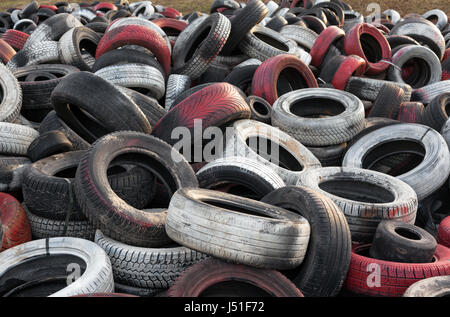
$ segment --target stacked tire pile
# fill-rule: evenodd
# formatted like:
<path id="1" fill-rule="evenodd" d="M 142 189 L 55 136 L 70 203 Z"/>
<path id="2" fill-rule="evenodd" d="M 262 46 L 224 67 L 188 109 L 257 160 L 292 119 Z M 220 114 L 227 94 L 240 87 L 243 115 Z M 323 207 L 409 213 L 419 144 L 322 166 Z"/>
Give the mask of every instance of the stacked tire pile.
<path id="1" fill-rule="evenodd" d="M 178 10 L 144 1 L 132 3 L 122 0 L 110 3 L 40 5 L 35 0 L 23 8 L 0 13 L 0 84 L 1 88 L 0 121 L 0 296 L 163 296 L 184 297 L 211 296 L 441 296 L 450 293 L 450 119 L 450 26 L 446 12 L 436 9 L 421 15 L 403 16 L 393 10 L 386 10 L 379 19 L 364 17 L 341 0 L 315 1 L 214 1 L 209 13 L 196 12 L 183 16 Z M 226 137 L 216 139 L 214 150 L 208 141 L 226 132 Z"/>

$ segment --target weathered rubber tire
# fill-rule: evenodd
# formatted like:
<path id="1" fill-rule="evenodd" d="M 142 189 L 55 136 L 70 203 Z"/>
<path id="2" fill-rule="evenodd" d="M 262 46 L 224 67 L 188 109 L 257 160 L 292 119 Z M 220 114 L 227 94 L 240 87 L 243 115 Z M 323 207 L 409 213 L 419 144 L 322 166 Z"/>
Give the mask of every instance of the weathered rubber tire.
<path id="1" fill-rule="evenodd" d="M 303 27 L 299 25 L 286 25 L 281 29 L 280 34 L 288 39 L 295 41 L 300 47 L 309 52 L 317 39 L 319 35 L 307 27 Z"/>
<path id="2" fill-rule="evenodd" d="M 335 202 L 345 215 L 349 225 L 352 236 L 352 241 L 357 242 L 363 242 L 372 241 L 378 224 L 383 220 L 391 220 L 402 221 L 408 223 L 414 223 L 416 216 L 418 205 L 417 196 L 413 189 L 405 183 L 393 177 L 377 172 L 355 168 L 343 167 L 329 167 L 320 169 L 309 170 L 302 174 L 297 185 L 300 186 L 305 186 L 324 194 Z M 323 188 L 325 183 L 329 183 L 329 187 Z"/>
<path id="3" fill-rule="evenodd" d="M 430 104 L 425 108 L 422 121 L 423 124 L 433 128 L 437 131 L 441 131 L 447 121 L 448 121 L 450 112 L 450 92 L 440 95 L 432 100 Z"/>
<path id="4" fill-rule="evenodd" d="M 0 63 L 0 87 L 2 94 L 2 99 L 0 102 L 0 122 L 14 122 L 19 116 L 22 105 L 22 90 L 19 83 L 10 70 Z"/>
<path id="5" fill-rule="evenodd" d="M 390 83 L 386 83 L 380 90 L 376 99 L 374 100 L 373 105 L 369 113 L 368 117 L 383 117 L 393 119 L 397 118 L 399 111 L 400 106 L 405 98 L 404 90 L 394 84 Z"/>
<path id="6" fill-rule="evenodd" d="M 240 297 L 253 297 L 260 293 L 274 297 L 303 297 L 303 294 L 295 287 L 296 286 L 280 273 L 272 270 L 262 270 L 251 268 L 247 266 L 232 264 L 213 259 L 207 259 L 190 267 L 176 280 L 174 284 L 167 292 L 167 297 L 198 297 L 207 289 L 222 282 L 228 282 L 239 281 L 238 283 L 250 284 L 252 287 L 252 291 L 248 292 L 240 290 L 238 286 L 226 291 L 219 291 L 218 296 L 229 296 L 237 294 Z M 259 289 L 256 293 L 254 288 Z"/>
<path id="7" fill-rule="evenodd" d="M 93 242 L 77 238 L 52 238 L 33 241 L 21 245 L 1 253 L 0 256 L 0 279 L 4 279 L 7 272 L 33 258 L 39 257 L 40 259 L 52 256 L 61 255 L 67 255 L 78 258 L 78 263 L 83 263 L 84 273 L 74 282 L 68 286 L 50 295 L 53 297 L 67 297 L 84 294 L 89 294 L 94 292 L 107 293 L 113 292 L 114 286 L 113 276 L 110 261 L 105 252 Z M 38 275 L 32 274 L 34 270 L 25 270 L 28 275 L 28 279 L 22 280 L 22 283 L 33 280 L 39 276 L 44 276 L 51 272 L 42 272 Z M 72 271 L 67 271 L 67 264 L 58 270 L 69 278 Z M 52 269 L 50 262 L 41 266 L 35 267 L 41 270 L 46 267 Z"/>
<path id="8" fill-rule="evenodd" d="M 4 122 L 0 122 L 0 154 L 14 155 L 19 156 L 25 156 L 27 152 L 29 145 L 40 135 L 37 131 L 29 127 L 16 124 Z"/>
<path id="9" fill-rule="evenodd" d="M 9 249 L 18 245 L 31 241 L 31 231 L 29 222 L 25 213 L 25 211 L 17 199 L 10 195 L 5 193 L 0 193 L 0 217 L 2 225 L 3 235 L 3 241 L 0 247 L 0 253 L 7 249 Z"/>
<path id="10" fill-rule="evenodd" d="M 263 123 L 251 120 L 239 120 L 233 124 L 233 129 L 227 141 L 224 153 L 224 157 L 236 156 L 245 157 L 255 160 L 255 159 L 267 166 L 275 170 L 287 185 L 296 185 L 301 174 L 308 169 L 320 168 L 321 165 L 317 158 L 304 146 L 289 135 L 274 127 Z M 270 141 L 277 145 L 278 149 L 282 149 L 279 153 L 279 158 L 267 157 L 276 149 L 272 146 L 270 152 L 266 149 L 261 155 L 250 146 L 252 138 L 262 138 Z M 265 150 L 260 148 L 258 150 Z"/>
<path id="11" fill-rule="evenodd" d="M 289 186 L 274 191 L 263 198 L 261 201 L 298 213 L 309 221 L 311 228 L 311 235 L 305 259 L 301 266 L 285 274 L 292 276 L 293 281 L 306 297 L 317 297 L 336 296 L 342 287 L 345 280 L 350 262 L 351 250 L 351 236 L 349 227 L 343 213 L 331 199 L 308 188 Z"/>
<path id="12" fill-rule="evenodd" d="M 168 78 L 167 85 L 165 101 L 165 110 L 169 110 L 175 100 L 181 93 L 185 91 L 191 87 L 191 80 L 189 76 L 177 74 L 171 74 Z"/>
<path id="13" fill-rule="evenodd" d="M 403 295 L 403 297 L 442 297 L 450 295 L 450 276 L 439 276 L 437 277 L 433 277 L 424 279 L 417 282 L 408 287 L 406 291 Z"/>
<path id="14" fill-rule="evenodd" d="M 166 222 L 166 231 L 171 239 L 187 247 L 230 262 L 253 266 L 258 268 L 287 269 L 295 268 L 302 263 L 309 239 L 310 229 L 308 221 L 301 216 L 280 208 L 256 201 L 241 197 L 205 189 L 181 189 L 176 192 L 172 198 L 169 207 Z"/>
<path id="15" fill-rule="evenodd" d="M 362 137 L 349 148 L 344 158 L 343 166 L 347 167 L 364 168 L 371 169 L 381 156 L 386 157 L 387 154 L 410 153 L 415 153 L 424 157 L 422 162 L 411 170 L 401 175 L 397 176 L 398 179 L 410 185 L 416 192 L 419 200 L 422 200 L 434 192 L 445 183 L 450 173 L 450 154 L 444 138 L 436 131 L 426 126 L 415 124 L 396 124 L 381 128 Z M 395 150 L 387 148 L 387 143 L 396 142 Z M 413 142 L 417 144 L 414 146 L 408 143 L 404 144 L 405 148 L 400 147 L 399 142 Z M 414 148 L 420 143 L 420 149 Z M 382 146 L 384 145 L 384 153 Z"/>
<path id="16" fill-rule="evenodd" d="M 412 94 L 411 99 L 413 101 L 418 101 L 423 103 L 424 104 L 428 104 L 434 99 L 440 95 L 446 93 L 450 92 L 450 80 L 447 80 L 436 83 L 417 89 L 414 90 Z"/>
<path id="17" fill-rule="evenodd" d="M 138 153 L 146 156 L 147 160 L 133 160 L 132 163 L 150 171 L 157 177 L 159 182 L 163 183 L 169 192 L 169 197 L 177 190 L 183 187 L 198 187 L 198 183 L 193 170 L 182 156 L 170 146 L 164 142 L 154 137 L 140 133 L 132 132 L 116 132 L 98 140 L 83 157 L 80 162 L 77 171 L 75 186 L 76 196 L 83 212 L 94 226 L 110 237 L 121 242 L 137 246 L 148 247 L 161 246 L 169 242 L 164 229 L 165 219 L 165 212 L 155 212 L 147 213 L 137 209 L 125 203 L 112 192 L 107 180 L 106 169 L 116 156 L 127 153 Z"/>
<path id="18" fill-rule="evenodd" d="M 115 281 L 121 284 L 139 288 L 142 288 L 159 292 L 164 289 L 168 289 L 174 282 L 176 278 L 186 270 L 190 266 L 206 258 L 206 255 L 181 246 L 175 246 L 164 248 L 141 248 L 128 245 L 121 243 L 107 237 L 98 229 L 95 234 L 95 241 L 108 255 L 111 261 Z"/>
<path id="19" fill-rule="evenodd" d="M 389 84 L 393 84 L 403 89 L 405 93 L 404 102 L 408 102 L 411 100 L 412 92 L 412 88 L 410 85 L 399 83 L 395 83 L 384 80 L 372 79 L 368 78 L 355 77 L 351 76 L 345 89 L 345 90 L 353 94 L 362 100 L 373 101 L 378 97 L 380 91 L 384 85 Z"/>
<path id="20" fill-rule="evenodd" d="M 10 70 L 14 71 L 21 67 L 40 64 L 56 64 L 60 62 L 58 48 L 58 42 L 54 41 L 44 41 L 36 43 L 27 45 L 10 60 L 6 65 Z"/>
<path id="21" fill-rule="evenodd" d="M 272 125 L 279 128 L 293 137 L 301 143 L 308 146 L 326 146 L 342 144 L 350 140 L 363 129 L 365 124 L 364 115 L 364 107 L 361 101 L 353 95 L 342 91 L 326 88 L 311 88 L 309 89 L 303 89 L 285 94 L 278 99 L 273 106 Z M 304 116 L 320 114 L 330 114 L 335 115 L 327 118 L 309 118 Z M 294 105 L 299 105 L 299 110 L 304 107 L 304 113 L 294 113 Z M 306 99 L 312 100 L 312 105 L 308 107 Z M 314 104 L 314 99 L 318 99 L 317 96 L 321 96 L 318 102 Z M 339 110 L 335 111 L 336 103 L 339 103 Z"/>
<path id="22" fill-rule="evenodd" d="M 450 248 L 450 216 L 448 217 L 446 217 L 440 224 L 438 230 L 438 242 L 443 245 L 449 248 Z"/>
<path id="23" fill-rule="evenodd" d="M 24 49 L 23 48 L 29 36 L 28 34 L 15 30 L 9 29 L 2 35 L 2 39 L 15 49 L 18 50 Z"/>
<path id="24" fill-rule="evenodd" d="M 27 165 L 31 164 L 31 162 L 28 158 L 24 157 L 4 156 L 0 156 L 0 192 L 6 192 L 4 193 L 12 192 L 21 191 L 22 184 L 22 180 L 23 172 Z"/>
<path id="25" fill-rule="evenodd" d="M 342 166 L 342 162 L 345 152 L 347 148 L 347 143 L 342 143 L 342 144 L 330 146 L 322 147 L 308 147 L 312 154 L 319 160 L 323 167 Z"/>
<path id="26" fill-rule="evenodd" d="M 0 39 L 0 62 L 4 64 L 7 64 L 16 54 L 16 53 L 15 49 L 2 39 Z"/>
<path id="27" fill-rule="evenodd" d="M 399 112 L 397 119 L 398 121 L 406 123 L 414 123 L 423 124 L 423 117 L 424 109 L 425 109 L 423 104 L 418 102 L 404 102 L 400 105 Z"/>
<path id="28" fill-rule="evenodd" d="M 41 159 L 57 154 L 72 151 L 73 149 L 73 145 L 64 134 L 63 132 L 59 131 L 50 131 L 42 134 L 31 143 L 27 150 L 27 156 L 32 160 L 30 161 L 35 162 Z"/>
<path id="29" fill-rule="evenodd" d="M 250 119 L 252 120 L 259 121 L 268 124 L 272 123 L 271 122 L 272 108 L 270 104 L 264 99 L 260 97 L 256 96 L 250 95 L 246 100 L 251 110 L 251 115 Z"/>

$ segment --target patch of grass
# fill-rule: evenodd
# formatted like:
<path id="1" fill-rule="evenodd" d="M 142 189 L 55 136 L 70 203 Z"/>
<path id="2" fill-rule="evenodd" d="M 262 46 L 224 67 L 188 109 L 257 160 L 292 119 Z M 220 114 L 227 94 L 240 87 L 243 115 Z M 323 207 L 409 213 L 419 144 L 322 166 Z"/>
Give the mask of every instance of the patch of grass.
<path id="1" fill-rule="evenodd" d="M 438 8 L 449 14 L 450 12 L 450 1 L 446 0 L 374 0 L 348 0 L 347 2 L 357 11 L 365 15 L 369 15 L 373 11 L 367 11 L 368 4 L 373 3 L 377 3 L 381 5 L 381 10 L 392 9 L 399 11 L 402 16 L 409 13 L 417 13 L 422 14 L 429 10 Z M 212 2 L 212 0 L 157 0 L 152 2 L 175 8 L 185 14 L 195 11 L 208 12 Z M 21 8 L 29 2 L 25 0 L 1 0 L 0 5 L 0 11 L 4 11 L 8 8 L 13 7 Z M 38 0 L 39 3 L 44 4 L 52 4 L 56 2 L 55 0 Z M 67 2 L 75 2 L 79 3 L 84 2 L 93 2 L 93 0 L 71 0 Z M 112 0 L 108 2 L 113 2 Z"/>

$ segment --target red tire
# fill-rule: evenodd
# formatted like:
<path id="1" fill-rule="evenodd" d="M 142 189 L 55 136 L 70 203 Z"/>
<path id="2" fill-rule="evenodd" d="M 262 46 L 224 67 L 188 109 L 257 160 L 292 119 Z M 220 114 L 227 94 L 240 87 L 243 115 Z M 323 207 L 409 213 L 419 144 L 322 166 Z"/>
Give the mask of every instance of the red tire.
<path id="1" fill-rule="evenodd" d="M 161 118 L 154 128 L 152 135 L 161 139 L 172 145 L 177 142 L 171 136 L 173 129 L 177 127 L 186 127 L 192 132 L 194 128 L 194 120 L 198 119 L 202 121 L 202 131 L 208 127 L 213 126 L 221 127 L 229 122 L 240 119 L 249 119 L 251 115 L 251 110 L 247 103 L 235 86 L 227 83 L 216 83 L 199 90 L 182 101 Z"/>
<path id="2" fill-rule="evenodd" d="M 58 10 L 58 7 L 57 7 L 53 5 L 41 5 L 40 4 L 39 9 L 45 9 L 43 8 L 49 9 L 55 12 L 55 14 Z"/>
<path id="3" fill-rule="evenodd" d="M 171 64 L 171 56 L 169 47 L 163 37 L 154 30 L 148 27 L 137 25 L 124 25 L 126 26 L 121 26 L 109 31 L 103 36 L 98 45 L 96 55 L 96 60 L 105 53 L 122 46 L 129 45 L 137 45 L 145 47 L 152 52 L 160 63 L 164 70 L 166 75 L 169 75 Z"/>
<path id="4" fill-rule="evenodd" d="M 390 46 L 387 40 L 380 31 L 375 26 L 365 23 L 359 23 L 350 30 L 345 37 L 344 42 L 344 48 L 347 55 L 353 54 L 361 57 L 366 60 L 367 66 L 367 74 L 372 75 L 377 75 L 387 70 L 390 66 L 387 62 L 391 61 L 392 55 Z M 371 54 L 369 55 L 369 50 Z"/>
<path id="5" fill-rule="evenodd" d="M 268 59 L 261 64 L 257 69 L 254 75 L 252 85 L 252 95 L 254 95 L 262 98 L 272 105 L 281 95 L 290 91 L 303 88 L 317 88 L 318 84 L 310 68 L 301 60 L 295 56 L 287 54 L 283 54 Z M 295 77 L 293 72 L 289 74 L 289 87 L 280 91 L 278 88 L 278 82 L 281 75 L 285 70 L 295 71 Z"/>
<path id="6" fill-rule="evenodd" d="M 421 123 L 424 110 L 425 109 L 423 104 L 419 102 L 403 102 L 400 106 L 398 115 L 397 120 L 401 122 L 410 123 Z"/>
<path id="7" fill-rule="evenodd" d="M 446 80 L 450 80 L 450 58 L 447 58 L 442 64 L 442 81 Z"/>
<path id="8" fill-rule="evenodd" d="M 16 52 L 7 42 L 2 39 L 0 39 L 0 61 L 1 61 L 5 64 L 7 64 L 12 57 L 16 54 Z"/>
<path id="9" fill-rule="evenodd" d="M 18 30 L 9 29 L 3 34 L 2 39 L 6 42 L 12 47 L 17 50 L 21 50 L 24 46 L 29 36 L 29 35 L 23 32 L 17 31 Z"/>
<path id="10" fill-rule="evenodd" d="M 163 15 L 168 18 L 176 19 L 177 18 L 182 16 L 182 14 L 177 10 L 173 8 L 167 7 L 166 7 L 164 11 L 160 12 Z"/>
<path id="11" fill-rule="evenodd" d="M 345 36 L 345 31 L 337 26 L 328 26 L 325 30 L 321 32 L 319 36 L 315 41 L 310 51 L 310 54 L 312 58 L 311 65 L 316 67 L 320 67 L 326 54 L 328 51 L 331 45 L 337 41 Z"/>
<path id="12" fill-rule="evenodd" d="M 361 255 L 364 252 L 368 253 L 369 245 L 355 245 L 353 248 L 350 266 L 346 281 L 344 286 L 346 290 L 358 294 L 369 296 L 401 297 L 409 286 L 418 281 L 427 278 L 437 276 L 450 275 L 450 249 L 442 245 L 438 244 L 434 258 L 434 262 L 430 263 L 401 263 L 378 260 Z"/>
<path id="13" fill-rule="evenodd" d="M 19 201 L 10 195 L 4 193 L 0 193 L 0 215 L 3 231 L 3 243 L 0 249 L 2 251 L 27 242 L 31 241 L 31 228 L 25 212 Z"/>
<path id="14" fill-rule="evenodd" d="M 180 33 L 187 27 L 188 23 L 185 21 L 175 19 L 171 18 L 162 18 L 158 19 L 152 20 L 152 22 L 159 26 L 162 30 L 163 29 L 168 35 L 169 36 L 173 34 L 169 34 L 171 32 L 166 32 L 166 30 L 174 32 L 172 31 L 174 30 L 180 32 Z"/>
<path id="15" fill-rule="evenodd" d="M 116 6 L 114 4 L 105 2 L 100 2 L 102 3 L 99 3 L 95 6 L 94 6 L 93 10 L 96 11 L 105 11 L 118 10 Z"/>
<path id="16" fill-rule="evenodd" d="M 443 245 L 449 248 L 450 248 L 450 216 L 448 217 L 447 217 L 440 223 L 438 231 L 438 242 Z"/>
<path id="17" fill-rule="evenodd" d="M 245 294 L 254 297 L 259 297 L 253 291 L 257 289 L 273 297 L 303 297 L 303 295 L 297 287 L 283 275 L 277 271 L 257 269 L 251 267 L 223 262 L 219 260 L 210 258 L 193 265 L 180 275 L 171 287 L 167 292 L 167 297 L 198 297 L 207 290 L 220 283 L 227 282 L 234 282 L 238 285 L 230 292 L 240 292 L 238 286 L 244 284 L 251 286 L 250 294 Z M 224 296 L 222 292 L 220 295 Z"/>
<path id="18" fill-rule="evenodd" d="M 442 63 L 446 61 L 450 56 L 450 48 L 447 48 L 444 53 L 444 56 L 442 60 Z"/>
<path id="19" fill-rule="evenodd" d="M 331 82 L 332 85 L 337 89 L 344 91 L 351 76 L 362 76 L 366 68 L 366 64 L 365 60 L 360 57 L 356 55 L 351 55 L 346 57 L 344 61 L 340 64 Z"/>

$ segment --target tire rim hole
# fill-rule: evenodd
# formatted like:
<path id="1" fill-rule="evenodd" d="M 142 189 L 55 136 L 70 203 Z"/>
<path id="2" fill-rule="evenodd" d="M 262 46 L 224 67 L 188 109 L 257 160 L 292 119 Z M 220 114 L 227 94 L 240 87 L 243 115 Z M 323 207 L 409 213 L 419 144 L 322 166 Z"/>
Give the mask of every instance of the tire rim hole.
<path id="1" fill-rule="evenodd" d="M 429 64 L 424 60 L 420 58 L 412 58 L 406 62 L 402 68 L 402 78 L 404 82 L 410 85 L 414 88 L 420 88 L 428 84 L 430 80 L 431 76 L 431 69 Z M 412 70 L 410 74 L 408 74 L 408 70 Z M 403 70 L 406 70 L 406 73 L 403 73 Z"/>
<path id="2" fill-rule="evenodd" d="M 179 36 L 181 32 L 178 30 L 174 28 L 170 27 L 163 27 L 162 29 L 166 34 L 168 36 Z"/>
<path id="3" fill-rule="evenodd" d="M 303 77 L 296 69 L 292 68 L 284 68 L 281 72 L 277 81 L 277 93 L 279 97 L 291 91 L 300 89 L 304 88 L 308 88 L 308 85 Z"/>
<path id="4" fill-rule="evenodd" d="M 270 113 L 269 110 L 265 104 L 256 101 L 255 103 L 254 101 L 252 108 L 253 106 L 254 111 L 259 115 L 263 117 L 269 116 Z"/>
<path id="5" fill-rule="evenodd" d="M 395 231 L 398 235 L 407 239 L 418 241 L 422 239 L 422 237 L 417 233 L 407 228 L 403 228 L 399 227 L 401 228 L 396 228 Z"/>
<path id="6" fill-rule="evenodd" d="M 255 32 L 252 34 L 258 38 L 258 39 L 271 46 L 283 51 L 287 52 L 289 51 L 289 47 L 276 39 L 268 35 L 259 32 Z"/>
<path id="7" fill-rule="evenodd" d="M 359 202 L 379 204 L 394 202 L 395 198 L 394 194 L 382 187 L 370 183 L 348 178 L 347 180 L 345 177 L 339 176 L 340 179 L 334 180 L 325 180 L 319 184 L 319 188 L 330 194 L 346 199 Z"/>
<path id="8" fill-rule="evenodd" d="M 382 50 L 377 40 L 371 35 L 365 33 L 360 36 L 360 41 L 364 54 L 369 62 L 372 63 L 376 63 L 380 61 L 383 57 L 382 54 Z"/>
<path id="9" fill-rule="evenodd" d="M 208 27 L 204 28 L 204 30 L 198 33 L 197 37 L 191 42 L 192 44 L 189 49 L 185 59 L 184 61 L 186 62 L 190 60 L 201 47 L 201 45 L 208 37 L 211 30 L 211 26 L 209 24 Z"/>
<path id="10" fill-rule="evenodd" d="M 264 212 L 264 210 L 259 210 L 258 207 L 248 206 L 244 206 L 241 204 L 234 203 L 233 201 L 221 199 L 222 200 L 216 199 L 218 200 L 208 199 L 201 199 L 202 202 L 215 207 L 220 208 L 239 213 L 254 216 L 261 217 L 269 219 L 274 219 L 273 217 L 267 216 Z"/>
<path id="11" fill-rule="evenodd" d="M 225 281 L 212 285 L 208 287 L 199 294 L 199 297 L 272 297 L 272 295 L 260 288 L 249 283 L 238 281 Z"/>
<path id="12" fill-rule="evenodd" d="M 290 112 L 295 115 L 300 117 L 307 118 L 326 118 L 338 115 L 342 113 L 346 110 L 345 106 L 340 102 L 336 100 L 332 99 L 320 98 L 304 98 L 293 103 L 290 107 Z"/>
<path id="13" fill-rule="evenodd" d="M 264 159 L 268 160 L 274 164 L 278 165 L 282 168 L 292 171 L 302 171 L 303 167 L 301 163 L 287 150 L 280 144 L 276 143 L 269 139 L 259 136 L 247 138 L 246 143 L 251 149 Z"/>
<path id="14" fill-rule="evenodd" d="M 237 183 L 231 182 L 220 182 L 220 184 L 216 184 L 207 188 L 208 189 L 210 189 L 234 195 L 251 199 L 256 200 L 260 200 L 262 197 L 259 196 L 251 187 L 244 184 Z"/>

